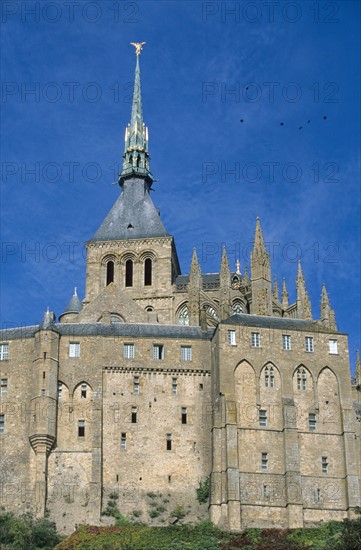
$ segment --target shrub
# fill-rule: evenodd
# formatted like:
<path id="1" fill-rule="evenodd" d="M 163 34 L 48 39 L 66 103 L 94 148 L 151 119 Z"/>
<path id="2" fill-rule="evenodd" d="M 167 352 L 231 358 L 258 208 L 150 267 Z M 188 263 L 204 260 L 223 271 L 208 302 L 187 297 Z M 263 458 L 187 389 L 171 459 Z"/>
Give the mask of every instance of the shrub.
<path id="1" fill-rule="evenodd" d="M 153 499 L 157 497 L 157 494 L 153 492 L 148 492 L 147 495 L 149 498 Z"/>
<path id="2" fill-rule="evenodd" d="M 186 515 L 186 513 L 181 505 L 177 505 L 173 511 L 171 512 L 170 516 L 175 518 L 179 520 L 183 519 Z"/>
<path id="3" fill-rule="evenodd" d="M 160 512 L 155 509 L 153 509 L 149 511 L 149 515 L 151 518 L 155 518 L 159 516 L 160 514 Z"/>
<path id="4" fill-rule="evenodd" d="M 136 517 L 140 517 L 142 515 L 142 511 L 140 510 L 133 510 L 132 513 L 133 516 Z"/>
<path id="5" fill-rule="evenodd" d="M 205 481 L 200 481 L 198 488 L 196 489 L 197 499 L 200 504 L 205 503 L 208 501 L 210 492 L 210 479 L 209 477 L 204 480 Z"/>

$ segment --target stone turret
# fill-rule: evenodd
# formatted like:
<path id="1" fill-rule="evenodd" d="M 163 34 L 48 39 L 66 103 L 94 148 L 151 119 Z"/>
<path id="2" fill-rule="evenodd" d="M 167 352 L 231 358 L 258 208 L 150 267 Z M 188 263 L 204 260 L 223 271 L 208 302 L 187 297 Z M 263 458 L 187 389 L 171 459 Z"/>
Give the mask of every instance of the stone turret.
<path id="1" fill-rule="evenodd" d="M 320 311 L 320 320 L 322 324 L 325 328 L 329 328 L 335 330 L 336 330 L 336 326 L 335 315 L 334 311 L 330 308 L 330 303 L 325 283 L 323 283 L 322 288 L 321 298 Z"/>
<path id="2" fill-rule="evenodd" d="M 220 319 L 223 320 L 228 318 L 231 314 L 231 299 L 230 276 L 230 272 L 226 249 L 224 246 L 222 257 L 220 271 Z M 239 271 L 239 268 L 236 269 Z"/>
<path id="3" fill-rule="evenodd" d="M 270 257 L 266 250 L 264 242 L 259 218 L 257 216 L 253 251 L 251 254 L 251 270 L 252 296 L 251 313 L 258 315 L 272 315 L 272 289 L 271 280 Z"/>
<path id="4" fill-rule="evenodd" d="M 297 302 L 296 300 L 297 308 L 297 318 L 303 319 L 312 320 L 312 312 L 311 305 L 306 287 L 305 280 L 302 271 L 301 263 L 302 262 L 298 261 L 298 268 L 296 280 Z"/>
<path id="5" fill-rule="evenodd" d="M 202 280 L 201 269 L 198 260 L 196 250 L 194 247 L 190 270 L 189 277 L 188 289 L 189 309 L 189 321 L 191 325 L 200 326 L 200 294 L 202 287 Z"/>

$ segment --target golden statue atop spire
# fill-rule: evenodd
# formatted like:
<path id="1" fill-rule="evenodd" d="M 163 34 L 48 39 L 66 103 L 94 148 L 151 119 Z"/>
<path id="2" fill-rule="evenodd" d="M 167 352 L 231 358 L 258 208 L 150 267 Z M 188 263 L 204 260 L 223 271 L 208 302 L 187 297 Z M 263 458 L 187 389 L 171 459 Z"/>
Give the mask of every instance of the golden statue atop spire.
<path id="1" fill-rule="evenodd" d="M 136 48 L 136 56 L 139 56 L 142 50 L 143 46 L 146 42 L 141 42 L 143 43 L 129 43 L 132 45 Z"/>

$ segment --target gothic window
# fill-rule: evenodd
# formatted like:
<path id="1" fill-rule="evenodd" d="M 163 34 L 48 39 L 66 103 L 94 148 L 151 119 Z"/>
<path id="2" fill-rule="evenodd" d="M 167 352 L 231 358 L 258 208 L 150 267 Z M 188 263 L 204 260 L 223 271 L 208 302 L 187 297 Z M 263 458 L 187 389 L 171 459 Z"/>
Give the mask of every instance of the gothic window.
<path id="1" fill-rule="evenodd" d="M 106 283 L 107 287 L 110 283 L 114 282 L 114 262 L 112 261 L 108 261 L 106 265 Z"/>
<path id="2" fill-rule="evenodd" d="M 128 287 L 132 287 L 133 285 L 133 261 L 129 259 L 129 260 L 126 261 L 125 268 L 125 286 Z"/>
<path id="3" fill-rule="evenodd" d="M 147 286 L 151 286 L 152 284 L 152 261 L 150 258 L 146 258 L 145 262 L 144 263 L 144 285 Z"/>
<path id="4" fill-rule="evenodd" d="M 178 324 L 183 325 L 189 325 L 189 313 L 187 305 L 184 305 L 181 309 L 178 316 Z"/>
<path id="5" fill-rule="evenodd" d="M 243 313 L 243 308 L 241 303 L 237 301 L 238 302 L 234 302 L 232 306 L 232 310 L 233 314 L 239 314 Z"/>
<path id="6" fill-rule="evenodd" d="M 218 322 L 219 322 L 219 318 L 217 313 L 214 307 L 210 306 L 206 306 L 205 309 L 207 313 L 212 319 Z"/>
<path id="7" fill-rule="evenodd" d="M 298 368 L 300 369 L 297 369 L 297 389 L 299 390 L 303 390 L 303 391 L 307 389 L 307 376 L 305 371 L 306 370 Z"/>

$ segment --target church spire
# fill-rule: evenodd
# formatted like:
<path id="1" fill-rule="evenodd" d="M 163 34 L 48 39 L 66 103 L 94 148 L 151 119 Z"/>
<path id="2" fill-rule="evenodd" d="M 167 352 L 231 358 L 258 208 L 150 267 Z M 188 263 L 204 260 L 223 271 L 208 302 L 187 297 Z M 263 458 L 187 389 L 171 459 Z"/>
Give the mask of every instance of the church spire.
<path id="1" fill-rule="evenodd" d="M 123 156 L 123 167 L 119 177 L 119 184 L 123 186 L 124 180 L 128 177 L 140 176 L 146 179 L 150 186 L 154 180 L 149 170 L 148 135 L 148 130 L 143 121 L 143 115 L 141 93 L 140 68 L 139 57 L 144 43 L 130 43 L 136 47 L 136 63 L 134 85 L 131 119 L 125 131 L 125 148 Z"/>
<path id="2" fill-rule="evenodd" d="M 286 280 L 284 279 L 283 278 L 282 293 L 282 306 L 285 308 L 287 308 L 289 304 L 289 297 L 286 284 Z"/>
<path id="3" fill-rule="evenodd" d="M 271 278 L 270 255 L 267 253 L 263 237 L 259 218 L 257 216 L 253 251 L 251 253 L 251 270 L 252 296 L 251 313 L 258 315 L 272 315 L 272 289 Z"/>
<path id="4" fill-rule="evenodd" d="M 278 302 L 279 300 L 279 291 L 277 278 L 278 277 L 274 276 L 273 289 L 273 296 Z"/>
<path id="5" fill-rule="evenodd" d="M 320 311 L 320 319 L 323 326 L 336 330 L 335 313 L 331 308 L 329 299 L 325 283 L 323 283 L 322 288 L 321 298 Z"/>
<path id="6" fill-rule="evenodd" d="M 298 260 L 298 265 L 296 281 L 297 299 L 297 314 L 298 318 L 312 320 L 312 310 L 311 305 L 306 287 L 305 280 L 303 274 L 300 260 Z"/>

